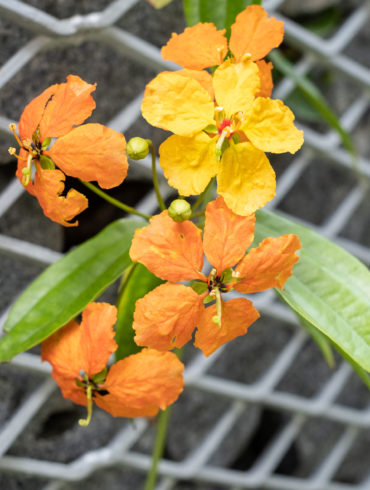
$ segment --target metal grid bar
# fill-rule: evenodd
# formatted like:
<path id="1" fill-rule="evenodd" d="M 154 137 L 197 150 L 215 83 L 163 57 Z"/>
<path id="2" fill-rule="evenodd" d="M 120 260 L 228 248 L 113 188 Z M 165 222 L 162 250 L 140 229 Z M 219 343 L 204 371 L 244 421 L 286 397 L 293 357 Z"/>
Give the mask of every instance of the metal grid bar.
<path id="1" fill-rule="evenodd" d="M 258 488 L 288 490 L 366 490 L 370 484 L 370 475 L 360 484 L 345 484 L 332 481 L 333 476 L 362 429 L 370 429 L 370 409 L 357 409 L 343 406 L 334 401 L 347 383 L 352 370 L 344 363 L 331 376 L 317 395 L 309 399 L 277 390 L 277 386 L 301 351 L 307 336 L 299 327 L 294 315 L 283 305 L 276 303 L 273 295 L 269 293 L 257 296 L 256 305 L 263 314 L 296 327 L 297 331 L 261 377 L 253 385 L 227 380 L 208 374 L 224 351 L 223 347 L 208 359 L 198 354 L 186 368 L 185 378 L 188 389 L 214 394 L 229 401 L 223 415 L 204 437 L 200 445 L 192 450 L 182 462 L 163 460 L 160 465 L 160 474 L 164 476 L 156 488 L 162 490 L 174 488 L 180 479 L 193 479 L 199 482 L 223 485 L 227 488 Z M 37 35 L 8 60 L 0 70 L 0 90 L 42 50 L 53 49 L 62 44 L 78 43 L 90 39 L 106 44 L 116 51 L 156 71 L 176 68 L 173 64 L 163 61 L 158 48 L 114 25 L 138 0 L 116 0 L 101 12 L 59 20 L 37 8 L 16 0 L 0 0 L 0 14 Z M 134 426 L 124 427 L 106 447 L 87 453 L 72 463 L 64 464 L 34 459 L 4 455 L 54 390 L 56 385 L 49 378 L 25 401 L 0 433 L 0 469 L 7 472 L 40 476 L 50 480 L 44 490 L 63 489 L 64 482 L 83 481 L 97 470 L 122 465 L 141 471 L 147 471 L 150 465 L 150 457 L 132 449 L 145 432 L 148 425 L 146 420 L 138 420 Z M 348 131 L 354 132 L 369 106 L 370 70 L 341 53 L 369 20 L 369 4 L 365 3 L 356 8 L 331 39 L 323 39 L 309 32 L 278 12 L 283 0 L 265 1 L 265 6 L 284 21 L 288 41 L 302 49 L 303 56 L 297 67 L 298 73 L 307 74 L 318 64 L 323 62 L 356 83 L 362 90 L 362 96 L 344 112 L 340 121 Z M 249 406 L 267 406 L 291 415 L 291 419 L 266 448 L 249 471 L 237 471 L 208 464 L 211 456 Z M 274 474 L 274 470 L 307 421 L 315 418 L 343 424 L 344 432 L 309 479 Z M 329 130 L 325 135 L 304 126 L 306 146 L 278 180 L 277 197 L 269 206 L 276 209 L 307 168 L 313 155 L 322 155 L 325 162 L 340 168 L 351 169 L 353 164 L 352 156 L 342 149 L 337 135 Z M 358 186 L 353 188 L 338 207 L 316 230 L 336 241 L 370 265 L 370 250 L 361 244 L 338 236 L 365 198 L 365 188 Z M 2 252 L 46 264 L 54 262 L 61 256 L 53 250 L 0 234 L 0 248 Z M 127 131 L 139 117 L 142 94 L 138 94 L 136 98 L 114 116 L 108 125 L 119 131 Z M 20 370 L 33 371 L 48 377 L 50 367 L 41 363 L 38 356 L 26 353 L 16 357 L 11 363 Z M 23 190 L 15 179 L 0 193 L 0 219 L 15 205 Z M 294 88 L 294 82 L 284 79 L 275 90 L 275 97 L 285 98 Z M 138 206 L 141 211 L 151 213 L 156 206 L 155 193 L 149 193 Z M 370 160 L 360 156 L 357 171 L 367 180 L 370 176 Z M 8 119 L 0 115 L 0 131 L 3 137 L 9 137 Z M 149 168 L 150 162 L 144 162 L 144 168 Z M 2 312 L 3 320 L 8 312 Z"/>

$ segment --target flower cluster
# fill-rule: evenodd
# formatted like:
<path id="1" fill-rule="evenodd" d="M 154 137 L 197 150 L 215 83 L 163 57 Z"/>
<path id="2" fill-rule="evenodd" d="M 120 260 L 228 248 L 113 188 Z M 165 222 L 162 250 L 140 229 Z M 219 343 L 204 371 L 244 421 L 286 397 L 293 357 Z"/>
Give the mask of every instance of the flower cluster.
<path id="1" fill-rule="evenodd" d="M 283 288 L 299 258 L 297 252 L 301 246 L 298 237 L 291 234 L 267 238 L 254 248 L 255 212 L 273 198 L 275 193 L 275 173 L 265 153 L 297 152 L 303 142 L 303 132 L 294 127 L 294 114 L 281 101 L 272 99 L 272 64 L 262 59 L 283 40 L 283 23 L 269 17 L 262 7 L 253 4 L 239 14 L 231 28 L 230 40 L 211 23 L 200 23 L 171 38 L 162 49 L 162 57 L 185 67 L 177 72 L 162 72 L 147 85 L 142 106 L 142 115 L 151 125 L 173 132 L 159 147 L 160 164 L 168 181 L 181 195 L 168 209 L 151 218 L 149 225 L 135 231 L 130 251 L 132 261 L 141 263 L 165 282 L 136 301 L 133 325 L 136 345 L 144 349 L 118 361 L 109 368 L 108 361 L 117 348 L 114 330 L 117 312 L 116 307 L 103 303 L 90 303 L 82 313 L 81 325 L 73 320 L 42 343 L 42 358 L 53 365 L 52 375 L 59 385 L 65 397 L 88 407 L 88 418 L 81 424 L 86 425 L 90 420 L 93 402 L 113 415 L 127 417 L 152 416 L 175 401 L 183 389 L 183 365 L 170 350 L 184 346 L 195 335 L 194 345 L 208 356 L 225 343 L 243 334 L 260 316 L 251 301 L 241 295 L 277 288 Z M 46 216 L 65 226 L 75 226 L 79 223 L 72 220 L 88 206 L 86 197 L 72 188 L 63 196 L 65 176 L 76 177 L 85 182 L 96 181 L 102 189 L 118 186 L 126 176 L 128 168 L 126 151 L 134 160 L 144 158 L 150 151 L 155 169 L 155 151 L 151 141 L 133 137 L 127 147 L 124 136 L 100 124 L 83 124 L 96 106 L 91 94 L 96 87 L 71 74 L 66 82 L 49 87 L 25 107 L 20 119 L 18 137 L 15 125 L 10 125 L 19 144 L 17 176 L 28 192 L 37 198 Z M 203 192 L 214 177 L 217 181 L 218 197 L 206 205 L 203 237 L 202 226 L 190 220 L 203 212 L 194 213 L 184 196 L 199 195 L 197 202 L 205 205 L 209 200 Z M 161 210 L 166 208 L 153 170 L 153 181 Z M 211 267 L 210 271 L 203 267 L 205 255 Z"/>
<path id="2" fill-rule="evenodd" d="M 285 152 L 295 153 L 303 144 L 303 132 L 295 128 L 293 112 L 280 101 L 269 98 L 272 82 L 268 75 L 271 66 L 260 59 L 282 42 L 283 32 L 282 23 L 269 18 L 262 7 L 254 5 L 249 7 L 239 15 L 231 29 L 230 43 L 231 57 L 224 59 L 229 50 L 223 31 L 218 31 L 213 24 L 198 24 L 173 37 L 162 50 L 162 56 L 186 67 L 183 71 L 161 73 L 147 85 L 142 106 L 143 117 L 151 124 L 174 133 L 160 146 L 160 164 L 169 183 L 185 196 L 202 193 L 212 177 L 217 175 L 218 193 L 224 197 L 226 204 L 236 213 L 245 216 L 257 211 L 275 196 L 275 174 L 264 152 L 280 153 Z M 207 71 L 195 71 L 217 65 L 212 77 Z"/>
<path id="3" fill-rule="evenodd" d="M 101 408 L 115 416 L 128 417 L 153 416 L 158 412 L 159 408 L 163 409 L 176 400 L 183 388 L 183 365 L 174 354 L 161 352 L 151 349 L 147 349 L 118 361 L 108 370 L 107 365 L 109 357 L 118 348 L 114 338 L 113 326 L 116 321 L 117 312 L 114 306 L 104 303 L 90 303 L 82 313 L 82 321 L 80 326 L 76 321 L 72 321 L 47 339 L 42 346 L 42 359 L 50 362 L 53 367 L 52 375 L 60 387 L 64 396 L 79 404 L 88 406 L 88 420 L 81 423 L 85 425 L 90 421 L 93 401 Z"/>
<path id="4" fill-rule="evenodd" d="M 203 241 L 200 230 L 191 222 L 176 223 L 168 215 L 167 210 L 152 218 L 149 226 L 136 231 L 130 252 L 132 260 L 140 262 L 156 275 L 168 282 L 158 287 L 143 298 L 137 301 L 133 326 L 136 332 L 136 344 L 164 351 L 181 347 L 190 340 L 196 327 L 195 344 L 207 357 L 224 343 L 246 333 L 248 327 L 260 317 L 252 302 L 244 298 L 235 298 L 225 302 L 221 297 L 234 289 L 241 293 L 254 293 L 274 287 L 282 288 L 292 272 L 293 265 L 299 260 L 296 252 L 301 246 L 298 237 L 292 234 L 263 240 L 257 248 L 253 248 L 245 255 L 254 238 L 255 218 L 253 214 L 246 217 L 236 215 L 225 204 L 224 199 L 220 196 L 207 205 Z M 203 263 L 203 251 L 213 268 L 207 278 L 202 272 Z M 191 287 L 176 283 L 189 280 L 196 281 Z M 215 304 L 205 307 L 204 303 L 213 300 Z"/>
<path id="5" fill-rule="evenodd" d="M 87 83 L 77 76 L 69 75 L 66 83 L 52 85 L 29 103 L 24 110 L 19 120 L 19 138 L 15 131 L 15 125 L 10 125 L 20 146 L 18 161 L 17 176 L 28 192 L 37 198 L 46 216 L 65 226 L 75 226 L 79 223 L 70 221 L 88 207 L 88 201 L 84 195 L 73 189 L 63 196 L 65 176 L 75 177 L 85 181 L 97 181 L 102 188 L 112 188 L 122 183 L 127 173 L 128 164 L 125 152 L 126 143 L 123 135 L 100 124 L 87 124 L 80 126 L 91 114 L 96 105 L 90 94 L 94 91 L 96 86 Z M 34 182 L 32 180 L 32 168 L 33 164 L 35 168 Z M 15 154 L 15 148 L 9 148 L 10 153 Z"/>

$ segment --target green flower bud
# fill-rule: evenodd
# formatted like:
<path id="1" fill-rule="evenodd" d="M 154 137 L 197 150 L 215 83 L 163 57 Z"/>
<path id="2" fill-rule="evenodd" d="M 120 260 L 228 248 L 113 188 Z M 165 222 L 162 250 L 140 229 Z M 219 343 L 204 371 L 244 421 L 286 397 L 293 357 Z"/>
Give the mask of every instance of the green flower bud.
<path id="1" fill-rule="evenodd" d="M 182 222 L 190 218 L 190 217 L 192 213 L 190 204 L 185 200 L 183 199 L 177 199 L 173 201 L 168 209 L 168 213 L 169 215 L 174 221 L 178 222 Z"/>
<path id="2" fill-rule="evenodd" d="M 139 160 L 144 158 L 148 155 L 149 151 L 149 140 L 144 139 L 140 137 L 134 137 L 129 140 L 126 150 L 129 157 L 134 160 Z"/>

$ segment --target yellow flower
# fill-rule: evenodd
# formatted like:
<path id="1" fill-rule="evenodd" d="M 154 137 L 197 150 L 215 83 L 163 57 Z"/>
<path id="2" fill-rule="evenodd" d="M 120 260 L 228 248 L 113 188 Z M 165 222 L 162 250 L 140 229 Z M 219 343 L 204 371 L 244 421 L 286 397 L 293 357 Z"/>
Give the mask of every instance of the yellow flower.
<path id="1" fill-rule="evenodd" d="M 258 67 L 254 62 L 245 59 L 238 63 L 226 61 L 218 67 L 213 76 L 214 98 L 211 91 L 192 77 L 177 73 L 164 72 L 159 75 L 147 85 L 142 106 L 143 117 L 151 124 L 174 133 L 159 147 L 160 162 L 168 182 L 184 196 L 200 194 L 204 190 L 211 178 L 217 175 L 218 193 L 223 196 L 228 207 L 240 215 L 249 215 L 266 204 L 275 194 L 275 174 L 264 152 L 280 153 L 285 152 L 295 153 L 303 144 L 303 133 L 293 125 L 294 115 L 281 101 L 256 96 L 260 88 L 260 79 Z"/>

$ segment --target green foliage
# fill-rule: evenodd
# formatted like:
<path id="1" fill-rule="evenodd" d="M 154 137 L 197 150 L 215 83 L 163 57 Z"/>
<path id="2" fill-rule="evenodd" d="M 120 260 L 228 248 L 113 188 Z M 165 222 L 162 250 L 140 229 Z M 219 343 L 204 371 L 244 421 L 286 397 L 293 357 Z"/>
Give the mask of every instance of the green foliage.
<path id="1" fill-rule="evenodd" d="M 119 298 L 117 303 L 118 313 L 116 328 L 116 334 L 115 339 L 118 345 L 118 348 L 115 354 L 117 360 L 118 360 L 140 351 L 142 348 L 137 346 L 134 341 L 135 332 L 132 327 L 136 301 L 144 296 L 156 287 L 164 282 L 149 271 L 146 267 L 138 263 L 130 267 L 123 278 Z"/>
<path id="2" fill-rule="evenodd" d="M 254 3 L 261 3 L 256 1 L 246 0 L 183 0 L 183 3 L 186 20 L 188 25 L 191 26 L 199 22 L 213 22 L 219 29 L 226 28 L 229 34 L 231 24 L 233 24 L 238 13 L 242 11 L 245 7 Z"/>
<path id="3" fill-rule="evenodd" d="M 0 339 L 0 361 L 9 361 L 13 356 L 34 346 L 42 341 L 71 320 L 83 310 L 87 304 L 95 299 L 113 282 L 118 278 L 131 263 L 129 251 L 133 234 L 135 230 L 143 225 L 143 220 L 121 219 L 109 225 L 93 238 L 80 245 L 45 270 L 23 293 L 13 305 L 4 327 L 6 334 Z"/>
<path id="4" fill-rule="evenodd" d="M 269 236 L 278 236 L 288 233 L 296 233 L 302 242 L 299 262 L 295 265 L 293 275 L 287 282 L 283 290 L 275 290 L 296 314 L 313 327 L 323 333 L 350 362 L 366 371 L 370 371 L 370 272 L 360 261 L 339 247 L 308 228 L 281 217 L 275 213 L 263 210 L 257 211 L 256 243 Z"/>

